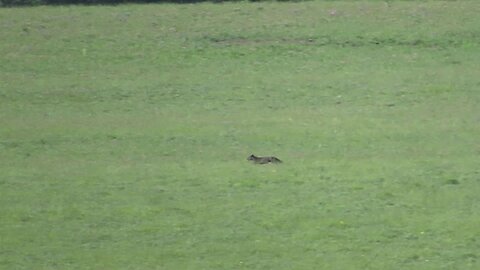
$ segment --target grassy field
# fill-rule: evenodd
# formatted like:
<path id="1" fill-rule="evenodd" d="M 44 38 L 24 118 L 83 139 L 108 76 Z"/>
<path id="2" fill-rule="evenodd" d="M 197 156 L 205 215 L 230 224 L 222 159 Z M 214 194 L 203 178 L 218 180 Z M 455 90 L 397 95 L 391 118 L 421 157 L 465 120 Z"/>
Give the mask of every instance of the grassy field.
<path id="1" fill-rule="evenodd" d="M 480 269 L 480 15 L 480 4 L 476 1 L 344 1 L 292 3 L 246 3 L 174 5 L 67 6 L 0 9 L 0 269 L 433 269 Z M 245 159 L 251 154 L 277 156 L 285 162 L 279 165 L 252 165 Z"/>

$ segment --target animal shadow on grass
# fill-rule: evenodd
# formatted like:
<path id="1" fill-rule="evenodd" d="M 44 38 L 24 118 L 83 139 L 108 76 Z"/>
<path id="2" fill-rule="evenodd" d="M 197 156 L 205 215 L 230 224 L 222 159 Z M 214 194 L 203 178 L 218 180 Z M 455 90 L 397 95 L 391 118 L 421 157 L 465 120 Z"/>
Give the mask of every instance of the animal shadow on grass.
<path id="1" fill-rule="evenodd" d="M 282 161 L 276 157 L 272 156 L 260 157 L 258 157 L 252 154 L 246 159 L 250 161 L 251 161 L 255 164 L 261 164 L 278 163 L 282 163 Z"/>

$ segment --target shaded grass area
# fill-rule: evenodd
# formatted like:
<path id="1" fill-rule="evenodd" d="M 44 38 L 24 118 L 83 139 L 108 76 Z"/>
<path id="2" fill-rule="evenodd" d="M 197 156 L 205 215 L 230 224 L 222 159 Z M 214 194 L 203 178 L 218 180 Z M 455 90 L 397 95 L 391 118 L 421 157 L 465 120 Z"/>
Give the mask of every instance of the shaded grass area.
<path id="1" fill-rule="evenodd" d="M 478 47 L 479 5 L 474 2 L 340 2 L 200 4 L 196 5 L 125 5 L 114 7 L 43 7 L 0 10 L 2 42 L 0 46 L 0 127 L 0 269 L 82 269 L 86 268 L 151 269 L 478 269 L 479 205 L 479 108 Z M 279 166 L 254 166 L 245 160 L 250 153 L 277 156 L 285 162 Z"/>

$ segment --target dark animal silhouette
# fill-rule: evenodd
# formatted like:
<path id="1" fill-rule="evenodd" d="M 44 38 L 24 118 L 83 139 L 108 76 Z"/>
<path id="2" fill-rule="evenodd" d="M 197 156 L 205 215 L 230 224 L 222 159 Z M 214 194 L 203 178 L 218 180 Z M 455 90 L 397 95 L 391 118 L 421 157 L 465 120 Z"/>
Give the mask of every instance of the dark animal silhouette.
<path id="1" fill-rule="evenodd" d="M 256 164 L 260 164 L 277 163 L 281 163 L 283 162 L 279 159 L 273 156 L 262 157 L 258 157 L 252 154 L 246 159 L 252 161 Z"/>

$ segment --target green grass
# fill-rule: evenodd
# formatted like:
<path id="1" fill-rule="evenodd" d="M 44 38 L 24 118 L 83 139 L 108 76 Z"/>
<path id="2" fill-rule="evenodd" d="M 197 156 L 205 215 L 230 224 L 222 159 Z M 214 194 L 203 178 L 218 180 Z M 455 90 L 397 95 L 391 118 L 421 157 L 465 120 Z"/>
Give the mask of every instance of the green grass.
<path id="1" fill-rule="evenodd" d="M 0 269 L 423 269 L 480 269 L 480 228 L 480 75 L 477 67 L 480 60 L 480 4 L 475 1 L 325 1 L 293 3 L 241 3 L 178 5 L 67 6 L 0 9 L 0 226 Z M 254 166 L 245 159 L 251 154 L 277 156 L 285 162 L 280 165 Z"/>

